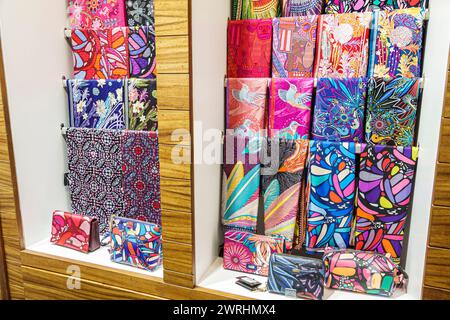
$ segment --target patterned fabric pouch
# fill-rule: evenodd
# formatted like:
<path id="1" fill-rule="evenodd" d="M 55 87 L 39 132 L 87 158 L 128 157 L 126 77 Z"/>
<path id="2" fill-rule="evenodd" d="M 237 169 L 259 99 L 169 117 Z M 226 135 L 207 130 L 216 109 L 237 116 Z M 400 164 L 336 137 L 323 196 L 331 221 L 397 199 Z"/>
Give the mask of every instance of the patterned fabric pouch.
<path id="1" fill-rule="evenodd" d="M 399 263 L 402 256 L 402 247 L 404 236 L 404 227 L 411 208 L 418 151 L 417 147 L 396 147 L 377 145 L 374 147 L 366 146 L 361 153 L 357 202 L 355 237 L 355 248 L 359 250 L 372 251 L 390 255 L 394 263 Z"/>
<path id="2" fill-rule="evenodd" d="M 272 65 L 272 73 L 273 77 L 290 78 L 309 78 L 313 77 L 314 58 L 316 45 L 317 21 L 319 16 L 301 16 L 303 17 L 280 18 L 273 19 L 273 42 Z"/>
<path id="3" fill-rule="evenodd" d="M 124 80 L 82 80 L 74 79 L 72 80 L 67 80 L 68 95 L 69 101 L 69 121 L 71 127 L 121 130 L 126 128 L 125 117 L 125 108 L 124 103 L 125 99 L 124 90 Z"/>
<path id="4" fill-rule="evenodd" d="M 271 255 L 275 253 L 284 253 L 284 239 L 280 238 L 260 235 L 240 231 L 228 230 L 224 236 L 224 245 L 223 266 L 225 269 L 255 274 L 263 276 L 267 276 L 268 274 Z"/>
<path id="5" fill-rule="evenodd" d="M 87 0 L 68 0 L 68 9 L 70 25 L 71 28 L 95 29 L 104 28 L 122 27 L 126 26 L 124 1 L 109 1 Z"/>
<path id="6" fill-rule="evenodd" d="M 225 136 L 224 143 L 224 157 L 222 185 L 222 222 L 226 229 L 239 229 L 254 232 L 256 231 L 260 188 L 260 178 L 261 166 L 259 158 L 260 142 L 258 138 L 249 138 L 230 136 Z"/>
<path id="7" fill-rule="evenodd" d="M 370 78 L 368 85 L 368 93 L 367 114 L 365 134 L 367 143 L 374 145 L 390 145 L 411 146 L 415 144 L 416 124 L 418 112 L 419 88 L 420 80 L 416 78 L 412 79 L 404 78 L 385 79 L 379 78 Z"/>
<path id="8" fill-rule="evenodd" d="M 334 79 L 324 78 L 318 80 L 312 130 L 312 136 L 314 140 L 322 140 L 338 142 L 364 142 L 364 112 L 366 101 L 366 92 L 367 82 L 365 78 Z"/>
<path id="9" fill-rule="evenodd" d="M 286 79 L 276 78 L 271 81 L 269 112 L 269 137 L 274 138 L 278 137 L 282 139 L 292 140 L 293 139 L 308 139 L 310 131 L 310 122 L 311 116 L 312 98 L 314 87 L 314 79 Z"/>
<path id="10" fill-rule="evenodd" d="M 389 257 L 377 253 L 347 249 L 342 250 L 330 250 L 326 251 L 323 257 L 325 268 L 325 284 L 327 288 L 351 291 L 390 297 L 392 296 L 396 288 L 403 287 L 406 289 L 407 285 L 408 276 L 401 268 L 394 264 Z"/>
<path id="11" fill-rule="evenodd" d="M 325 0 L 283 0 L 283 17 L 300 16 L 306 16 L 319 15 L 322 13 L 323 1 Z"/>
<path id="12" fill-rule="evenodd" d="M 393 78 L 397 77 L 414 78 L 421 76 L 421 67 L 422 51 L 424 10 L 420 8 L 405 9 L 390 11 L 378 11 L 374 13 L 373 31 L 371 35 L 371 46 L 369 69 L 369 75 L 382 78 L 389 77 Z"/>
<path id="13" fill-rule="evenodd" d="M 228 26 L 228 60 L 227 78 L 269 78 L 271 74 L 272 40 L 272 19 L 265 19 L 263 20 L 249 20 L 229 21 Z"/>
<path id="14" fill-rule="evenodd" d="M 130 27 L 128 38 L 128 45 L 130 65 L 130 78 L 151 79 L 156 78 L 157 71 L 156 70 L 156 54 L 155 33 L 153 28 L 148 26 L 142 26 L 138 27 Z"/>
<path id="15" fill-rule="evenodd" d="M 232 5 L 232 20 L 260 19 L 279 17 L 281 14 L 281 0 L 233 0 Z"/>
<path id="16" fill-rule="evenodd" d="M 111 247 L 110 252 L 112 261 L 117 263 L 130 265 L 137 268 L 149 271 L 153 271 L 161 265 L 162 261 L 162 247 L 161 228 L 159 225 L 121 217 L 111 217 Z"/>
<path id="17" fill-rule="evenodd" d="M 299 205 L 300 188 L 306 160 L 309 144 L 309 140 L 269 140 L 267 146 L 267 152 L 262 152 L 261 162 L 263 163 L 262 170 L 262 189 L 264 196 L 264 218 L 265 234 L 270 235 L 283 237 L 286 241 L 286 249 L 290 250 L 292 246 L 296 221 Z"/>
<path id="18" fill-rule="evenodd" d="M 288 296 L 316 300 L 322 300 L 324 289 L 324 266 L 322 260 L 304 257 L 282 254 L 272 254 L 270 261 L 267 288 L 269 292 Z"/>
<path id="19" fill-rule="evenodd" d="M 367 69 L 369 53 L 369 36 L 372 17 L 372 13 L 358 13 L 328 14 L 319 16 L 317 48 L 316 53 L 315 71 L 314 73 L 316 78 L 352 78 L 365 77 L 367 74 Z"/>
<path id="20" fill-rule="evenodd" d="M 96 218 L 60 211 L 53 211 L 51 242 L 61 246 L 65 247 L 86 253 L 94 251 L 100 247 L 99 228 L 99 224 Z"/>
<path id="21" fill-rule="evenodd" d="M 156 79 L 128 79 L 127 84 L 128 107 L 127 105 L 128 113 L 128 130 L 151 131 L 157 132 L 158 128 L 157 88 Z"/>
<path id="22" fill-rule="evenodd" d="M 150 26 L 154 27 L 154 0 L 126 0 L 126 13 L 128 25 L 129 27 L 142 26 Z"/>
<path id="23" fill-rule="evenodd" d="M 241 136 L 246 136 L 250 137 L 259 135 L 263 135 L 262 131 L 265 125 L 265 118 L 268 102 L 268 79 L 227 79 L 227 92 L 226 129 L 234 130 L 234 134 Z"/>
<path id="24" fill-rule="evenodd" d="M 305 246 L 310 251 L 320 251 L 329 246 L 339 248 L 345 248 L 349 247 L 353 216 L 355 192 L 356 152 L 355 143 L 343 143 L 321 142 L 311 141 L 310 146 L 309 171 L 307 191 L 309 201 L 307 219 L 307 229 Z"/>

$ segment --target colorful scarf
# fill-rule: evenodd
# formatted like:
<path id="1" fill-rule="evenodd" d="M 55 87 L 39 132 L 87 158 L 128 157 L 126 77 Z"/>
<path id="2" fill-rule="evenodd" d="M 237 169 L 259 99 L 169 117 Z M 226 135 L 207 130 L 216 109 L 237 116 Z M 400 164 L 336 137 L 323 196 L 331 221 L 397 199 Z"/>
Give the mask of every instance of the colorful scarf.
<path id="1" fill-rule="evenodd" d="M 222 222 L 227 229 L 240 229 L 252 232 L 256 232 L 259 199 L 260 181 L 260 171 L 261 166 L 259 160 L 260 143 L 257 138 L 253 138 L 225 136 L 224 147 L 223 181 L 222 192 Z"/>
<path id="2" fill-rule="evenodd" d="M 380 11 L 375 13 L 374 24 L 371 39 L 371 56 L 369 68 L 369 75 L 377 77 L 401 77 L 412 78 L 421 76 L 421 65 L 422 51 L 424 11 L 420 8 L 411 8 L 409 9 L 395 10 L 391 12 L 385 11 Z"/>
<path id="3" fill-rule="evenodd" d="M 232 20 L 260 19 L 279 17 L 281 14 L 281 0 L 233 0 L 232 7 Z"/>
<path id="4" fill-rule="evenodd" d="M 273 77 L 293 78 L 298 77 L 313 77 L 314 58 L 316 42 L 317 22 L 317 16 L 302 16 L 304 17 L 285 18 L 273 19 L 273 40 L 272 71 Z"/>
<path id="5" fill-rule="evenodd" d="M 243 136 L 253 136 L 261 133 L 259 132 L 264 129 L 264 123 L 265 113 L 267 109 L 267 91 L 268 79 L 227 79 L 227 100 L 226 123 L 226 128 L 229 129 L 234 130 L 235 134 Z"/>
<path id="6" fill-rule="evenodd" d="M 372 0 L 325 0 L 325 13 L 328 14 L 344 13 L 359 12 L 363 12 L 370 11 L 371 7 L 371 3 L 375 1 Z M 384 0 L 378 0 L 378 2 L 383 3 Z M 392 0 L 388 0 L 385 2 L 392 2 Z"/>
<path id="7" fill-rule="evenodd" d="M 121 130 L 126 128 L 124 102 L 124 84 L 123 80 L 76 80 L 67 80 L 67 85 L 69 96 L 69 103 L 70 125 L 74 127 Z"/>
<path id="8" fill-rule="evenodd" d="M 85 80 L 100 79 L 119 79 L 127 77 L 129 73 L 128 28 L 123 28 L 119 27 L 117 28 L 92 30 L 94 29 L 76 29 L 72 30 L 72 34 L 71 41 L 74 65 L 74 78 Z"/>
<path id="9" fill-rule="evenodd" d="M 338 248 L 346 248 L 349 246 L 353 212 L 354 207 L 356 158 L 354 143 L 340 143 L 311 141 L 310 148 L 310 155 L 308 185 L 307 189 L 309 201 L 308 210 L 306 242 L 305 245 L 307 249 L 322 249 L 328 246 Z"/>
<path id="10" fill-rule="evenodd" d="M 68 0 L 68 7 L 70 26 L 72 28 L 94 29 L 105 28 L 122 27 L 126 26 L 124 1 L 109 1 L 87 0 Z"/>
<path id="11" fill-rule="evenodd" d="M 136 27 L 130 28 L 128 42 L 130 58 L 130 77 L 133 78 L 146 78 L 144 79 L 156 78 L 156 55 L 155 34 L 153 28 L 148 26 L 144 26 L 140 27 Z"/>
<path id="12" fill-rule="evenodd" d="M 264 20 L 229 21 L 228 28 L 228 69 L 227 74 L 228 78 L 269 78 L 271 74 L 272 23 L 272 19 Z"/>
<path id="13" fill-rule="evenodd" d="M 261 160 L 262 164 L 262 189 L 264 196 L 264 217 L 265 235 L 271 235 L 282 236 L 286 241 L 286 247 L 289 251 L 292 246 L 297 215 L 299 207 L 299 199 L 302 177 L 305 166 L 309 144 L 309 140 L 269 140 L 267 146 L 267 152 L 263 152 Z M 277 143 L 277 147 L 273 146 Z"/>
<path id="14" fill-rule="evenodd" d="M 158 131 L 158 114 L 156 92 L 156 79 L 129 79 L 127 84 L 128 96 L 128 130 L 153 131 Z"/>
<path id="15" fill-rule="evenodd" d="M 102 129 L 102 130 L 82 128 L 69 128 L 67 132 L 67 139 L 68 177 L 70 194 L 73 212 L 79 214 L 99 218 L 100 233 L 104 233 L 108 231 L 110 219 L 111 215 L 123 215 L 123 202 L 124 192 L 122 186 L 122 159 L 120 149 L 120 141 L 123 131 L 110 130 Z"/>
<path id="16" fill-rule="evenodd" d="M 418 147 L 397 147 L 377 145 L 373 147 L 367 145 L 361 154 L 356 216 L 355 245 L 357 250 L 372 251 L 384 254 L 389 253 L 396 263 L 400 262 L 405 223 L 411 207 L 415 173 L 418 154 Z"/>
<path id="17" fill-rule="evenodd" d="M 314 113 L 312 135 L 314 140 L 323 140 L 339 142 L 363 142 L 364 128 L 364 110 L 366 99 L 366 87 L 367 81 L 363 78 L 335 79 L 324 78 L 318 80 L 316 99 L 316 104 L 314 109 Z"/>
<path id="18" fill-rule="evenodd" d="M 121 140 L 122 168 L 123 172 L 124 208 L 124 217 L 150 222 L 161 225 L 160 177 L 158 146 L 158 138 L 157 133 L 153 132 L 135 131 L 126 131 Z"/>
<path id="19" fill-rule="evenodd" d="M 154 0 L 127 0 L 126 2 L 127 6 L 126 10 L 128 25 L 129 27 L 142 26 L 152 26 L 154 29 Z"/>
<path id="20" fill-rule="evenodd" d="M 319 18 L 318 31 L 318 49 L 316 53 L 315 74 L 316 78 L 328 77 L 333 78 L 344 78 L 365 77 L 367 73 L 368 53 L 369 32 L 372 19 L 372 13 L 346 13 L 342 14 L 321 15 Z"/>
<path id="21" fill-rule="evenodd" d="M 288 79 L 274 78 L 271 82 L 271 97 L 269 109 L 269 137 L 279 137 L 285 139 L 308 139 L 310 130 L 311 104 L 314 87 L 314 79 Z"/>
<path id="22" fill-rule="evenodd" d="M 285 17 L 298 16 L 303 16 L 320 15 L 322 12 L 323 0 L 283 0 L 283 15 L 281 15 Z"/>
<path id="23" fill-rule="evenodd" d="M 414 144 L 416 129 L 417 110 L 419 94 L 419 79 L 413 79 L 401 78 L 389 79 L 373 78 L 369 80 L 366 128 L 366 141 L 371 144 L 411 146 Z"/>

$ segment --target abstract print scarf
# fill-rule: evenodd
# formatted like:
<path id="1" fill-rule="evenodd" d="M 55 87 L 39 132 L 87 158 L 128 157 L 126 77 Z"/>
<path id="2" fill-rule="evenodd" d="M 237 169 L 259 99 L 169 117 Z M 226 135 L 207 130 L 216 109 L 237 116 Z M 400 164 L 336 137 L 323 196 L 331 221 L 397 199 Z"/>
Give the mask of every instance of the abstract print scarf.
<path id="1" fill-rule="evenodd" d="M 325 13 L 328 14 L 346 13 L 355 12 L 365 12 L 371 10 L 371 3 L 374 0 L 325 0 Z M 389 0 L 387 1 L 393 1 Z"/>
<path id="2" fill-rule="evenodd" d="M 117 27 L 110 29 L 76 29 L 72 30 L 71 42 L 74 65 L 74 78 L 83 80 L 102 79 L 121 79 L 129 76 L 129 62 L 128 39 L 128 28 Z"/>
<path id="3" fill-rule="evenodd" d="M 281 0 L 233 0 L 232 9 L 232 20 L 262 19 L 278 17 L 281 15 Z"/>
<path id="4" fill-rule="evenodd" d="M 70 25 L 71 28 L 90 29 L 121 27 L 126 26 L 124 1 L 109 1 L 87 0 L 68 0 L 68 9 Z"/>
<path id="5" fill-rule="evenodd" d="M 289 251 L 292 246 L 296 221 L 299 205 L 300 188 L 309 145 L 309 140 L 269 140 L 267 146 L 267 152 L 263 152 L 261 160 L 262 164 L 262 189 L 264 196 L 264 218 L 265 234 L 269 235 L 282 236 L 286 241 L 286 247 Z M 278 144 L 276 149 L 273 144 Z"/>
<path id="6" fill-rule="evenodd" d="M 235 134 L 242 136 L 254 136 L 261 133 L 264 128 L 264 119 L 267 108 L 268 83 L 268 79 L 227 79 L 227 99 L 226 122 L 226 128 L 234 131 Z"/>
<path id="7" fill-rule="evenodd" d="M 312 94 L 314 89 L 314 79 L 288 79 L 274 78 L 271 82 L 271 88 L 269 112 L 269 137 L 277 137 L 285 139 L 309 139 Z"/>
<path id="8" fill-rule="evenodd" d="M 319 19 L 318 30 L 318 49 L 316 53 L 315 74 L 315 78 L 344 78 L 365 77 L 367 73 L 369 32 L 372 19 L 372 13 L 346 13 L 340 14 L 320 15 Z"/>
<path id="9" fill-rule="evenodd" d="M 244 230 L 252 232 L 256 232 L 259 199 L 260 181 L 260 176 L 261 166 L 259 160 L 260 143 L 257 138 L 236 137 L 227 135 L 224 141 L 224 153 L 222 197 L 222 221 L 226 229 L 233 229 Z M 251 144 L 256 144 L 256 147 L 252 147 Z"/>
<path id="10" fill-rule="evenodd" d="M 282 18 L 273 19 L 273 42 L 272 71 L 273 77 L 292 78 L 298 77 L 303 78 L 307 77 L 311 78 L 313 76 L 314 58 L 316 42 L 317 22 L 317 16 L 303 16 L 305 17 Z"/>
<path id="11" fill-rule="evenodd" d="M 126 3 L 127 7 L 126 10 L 126 14 L 129 27 L 142 26 L 154 26 L 154 0 L 127 0 Z"/>
<path id="12" fill-rule="evenodd" d="M 129 79 L 127 83 L 128 99 L 128 130 L 151 131 L 158 131 L 158 116 L 156 92 L 156 79 Z"/>
<path id="13" fill-rule="evenodd" d="M 157 133 L 153 132 L 135 131 L 126 131 L 121 140 L 121 146 L 123 178 L 124 202 L 124 216 L 130 218 L 153 223 L 161 225 L 160 177 L 158 146 L 158 138 Z"/>
<path id="14" fill-rule="evenodd" d="M 391 79 L 371 78 L 369 82 L 366 127 L 366 141 L 371 144 L 411 146 L 415 143 L 417 113 L 419 90 L 419 79 L 415 79 L 399 78 Z"/>
<path id="15" fill-rule="evenodd" d="M 102 130 L 82 128 L 68 128 L 67 135 L 68 179 L 73 213 L 99 218 L 100 233 L 103 234 L 108 231 L 110 219 L 111 215 L 123 215 L 123 202 L 124 192 L 122 186 L 122 161 L 120 149 L 120 141 L 123 131 L 109 130 L 102 129 Z"/>
<path id="16" fill-rule="evenodd" d="M 316 104 L 314 109 L 314 113 L 312 135 L 314 140 L 325 140 L 339 142 L 363 142 L 364 130 L 364 110 L 366 99 L 366 87 L 367 81 L 363 78 L 341 79 L 333 79 L 326 78 L 318 80 L 316 99 Z"/>
<path id="17" fill-rule="evenodd" d="M 126 128 L 125 118 L 124 97 L 124 84 L 123 80 L 75 80 L 67 80 L 67 84 L 69 101 L 70 126 L 75 127 L 121 130 Z"/>
<path id="18" fill-rule="evenodd" d="M 283 17 L 302 16 L 320 15 L 322 12 L 323 0 L 283 0 Z"/>
<path id="19" fill-rule="evenodd" d="M 310 141 L 310 152 L 309 173 L 307 190 L 309 202 L 308 206 L 307 229 L 305 245 L 307 249 L 322 249 L 328 246 L 336 248 L 346 248 L 349 246 L 352 223 L 353 209 L 354 210 L 356 157 L 354 143 L 341 143 Z"/>
<path id="20" fill-rule="evenodd" d="M 372 251 L 384 254 L 389 253 L 395 263 L 399 263 L 401 257 L 405 223 L 410 212 L 411 207 L 415 173 L 418 154 L 418 147 L 397 147 L 377 145 L 373 146 L 366 146 L 361 154 L 356 216 L 355 245 L 357 250 Z"/>
<path id="21" fill-rule="evenodd" d="M 269 78 L 271 74 L 272 28 L 272 19 L 267 19 L 263 20 L 229 21 L 228 28 L 228 63 L 227 78 Z"/>
<path id="22" fill-rule="evenodd" d="M 410 8 L 408 9 L 395 10 L 391 12 L 385 11 L 380 11 L 375 13 L 374 24 L 374 30 L 371 37 L 371 56 L 369 70 L 371 76 L 386 78 L 384 77 L 401 77 L 412 78 L 421 76 L 421 68 L 423 29 L 424 11 L 420 8 Z"/>
<path id="23" fill-rule="evenodd" d="M 154 28 L 147 26 L 140 27 L 131 27 L 129 33 L 128 42 L 130 58 L 130 78 L 143 78 L 145 79 L 156 78 L 156 49 Z"/>

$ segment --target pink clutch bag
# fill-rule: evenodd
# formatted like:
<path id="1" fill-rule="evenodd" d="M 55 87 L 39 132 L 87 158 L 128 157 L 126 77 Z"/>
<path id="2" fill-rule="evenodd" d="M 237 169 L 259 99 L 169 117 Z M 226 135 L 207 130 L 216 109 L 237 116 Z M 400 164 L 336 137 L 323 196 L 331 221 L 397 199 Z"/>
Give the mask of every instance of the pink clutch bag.
<path id="1" fill-rule="evenodd" d="M 99 228 L 99 223 L 96 218 L 60 211 L 54 211 L 52 221 L 52 229 L 51 242 L 58 245 L 86 253 L 94 251 L 100 247 Z"/>
<path id="2" fill-rule="evenodd" d="M 270 258 L 273 253 L 283 253 L 285 245 L 285 242 L 283 238 L 259 235 L 247 232 L 230 230 L 225 233 L 224 239 L 224 245 L 223 264 L 224 268 L 229 270 L 238 271 L 266 276 L 268 276 Z"/>

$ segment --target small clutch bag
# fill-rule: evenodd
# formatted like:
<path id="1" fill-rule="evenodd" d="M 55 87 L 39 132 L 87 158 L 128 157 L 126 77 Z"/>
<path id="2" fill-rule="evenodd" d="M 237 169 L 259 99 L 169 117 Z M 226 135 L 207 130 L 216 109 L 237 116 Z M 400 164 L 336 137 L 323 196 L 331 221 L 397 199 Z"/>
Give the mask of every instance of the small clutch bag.
<path id="1" fill-rule="evenodd" d="M 229 230 L 225 233 L 224 240 L 224 244 L 223 265 L 225 269 L 267 276 L 269 267 L 270 258 L 273 253 L 283 253 L 285 246 L 285 242 L 284 238 L 259 235 L 242 231 Z"/>
<path id="2" fill-rule="evenodd" d="M 325 268 L 325 283 L 328 288 L 352 291 L 357 292 L 384 296 L 388 297 L 392 295 L 397 287 L 406 287 L 408 275 L 387 256 L 377 253 L 347 249 L 335 250 L 330 249 L 326 251 L 323 257 Z"/>
<path id="3" fill-rule="evenodd" d="M 161 227 L 157 224 L 126 218 L 113 216 L 111 219 L 111 259 L 113 262 L 130 265 L 144 270 L 153 271 L 162 264 L 162 248 Z"/>
<path id="4" fill-rule="evenodd" d="M 269 268 L 269 273 L 267 287 L 268 291 L 274 293 L 292 297 L 296 297 L 317 300 L 322 300 L 324 289 L 324 268 L 322 260 L 312 258 L 280 254 L 274 254 L 271 258 Z"/>
<path id="5" fill-rule="evenodd" d="M 56 244 L 62 246 L 86 253 L 94 251 L 100 247 L 99 228 L 99 223 L 96 218 L 60 211 L 54 211 L 52 219 L 52 229 L 51 242 Z"/>

